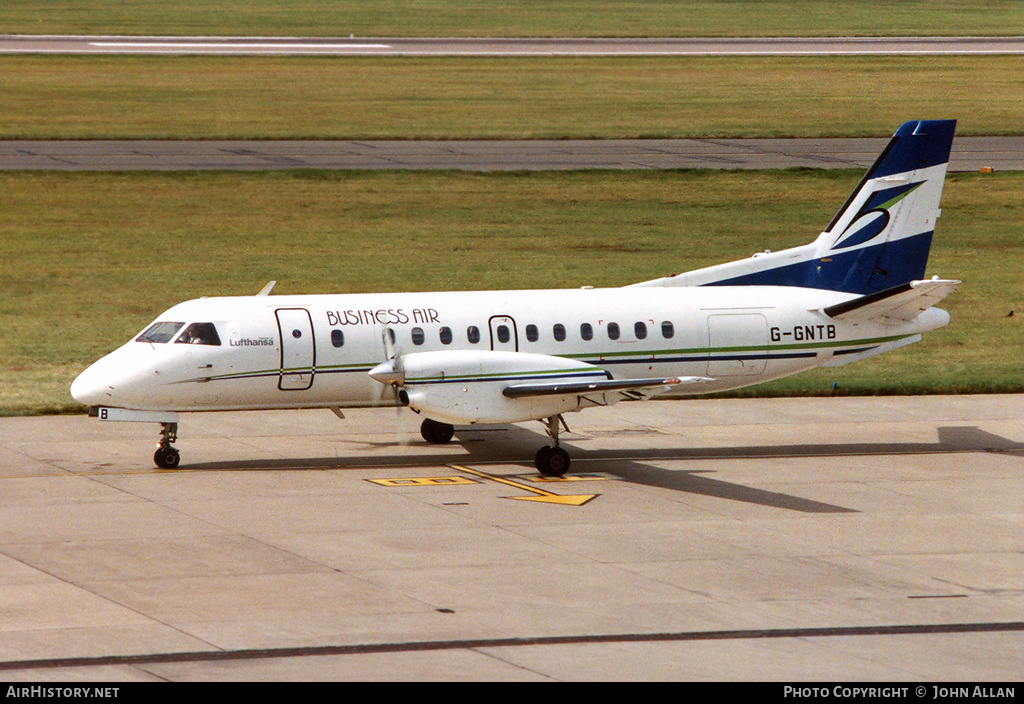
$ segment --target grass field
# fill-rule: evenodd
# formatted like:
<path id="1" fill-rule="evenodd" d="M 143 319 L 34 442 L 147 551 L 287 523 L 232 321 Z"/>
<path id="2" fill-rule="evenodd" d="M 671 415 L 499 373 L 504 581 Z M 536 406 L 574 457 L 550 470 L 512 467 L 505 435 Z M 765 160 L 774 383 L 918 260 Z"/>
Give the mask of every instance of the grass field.
<path id="1" fill-rule="evenodd" d="M 713 172 L 597 172 L 509 174 L 342 172 L 78 174 L 74 173 L 0 173 L 0 279 L 5 283 L 0 308 L 0 414 L 76 410 L 66 390 L 75 374 L 97 357 L 125 341 L 174 302 L 205 295 L 252 294 L 273 278 L 279 294 L 401 290 L 616 286 L 810 241 L 834 214 L 861 174 L 845 171 Z M 757 393 L 827 393 L 835 380 L 843 393 L 902 393 L 1024 390 L 1020 366 L 1024 294 L 1019 283 L 1024 244 L 1019 227 L 1024 174 L 950 175 L 928 273 L 964 279 L 962 290 L 944 302 L 954 322 L 907 349 L 856 365 L 809 374 L 757 389 Z"/>
<path id="2" fill-rule="evenodd" d="M 533 0 L 517 3 L 488 0 L 293 0 L 244 4 L 231 0 L 182 0 L 172 3 L 149 0 L 76 0 L 72 3 L 55 0 L 16 0 L 0 4 L 0 32 L 26 34 L 164 34 L 179 35 L 358 36 L 734 36 L 821 35 L 827 36 L 908 35 L 993 35 L 1024 34 L 1024 14 L 1016 0 L 736 0 Z"/>
<path id="3" fill-rule="evenodd" d="M 906 119 L 958 117 L 958 134 L 1024 134 L 1024 57 L 687 58 L 391 58 L 51 57 L 0 57 L 0 138 L 352 138 L 565 138 L 843 136 L 887 136 Z"/>

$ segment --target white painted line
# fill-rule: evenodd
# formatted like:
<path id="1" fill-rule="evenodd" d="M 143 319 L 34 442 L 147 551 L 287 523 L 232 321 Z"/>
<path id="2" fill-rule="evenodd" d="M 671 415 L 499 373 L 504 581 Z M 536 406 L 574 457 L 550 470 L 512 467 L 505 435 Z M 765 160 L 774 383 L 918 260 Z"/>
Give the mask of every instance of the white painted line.
<path id="1" fill-rule="evenodd" d="M 89 42 L 90 46 L 106 48 L 145 49 L 194 49 L 198 50 L 221 49 L 292 50 L 337 50 L 388 49 L 392 46 L 385 44 L 321 44 L 313 43 L 293 44 L 271 43 L 213 43 L 197 41 L 198 42 Z"/>

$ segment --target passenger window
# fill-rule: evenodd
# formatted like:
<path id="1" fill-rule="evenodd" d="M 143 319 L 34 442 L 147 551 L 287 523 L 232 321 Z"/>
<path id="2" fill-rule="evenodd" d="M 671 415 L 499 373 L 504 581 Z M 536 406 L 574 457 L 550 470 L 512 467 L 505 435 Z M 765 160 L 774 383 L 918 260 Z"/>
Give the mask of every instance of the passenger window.
<path id="1" fill-rule="evenodd" d="M 160 344 L 169 342 L 184 324 L 183 322 L 157 322 L 151 326 L 139 336 L 136 340 L 140 342 L 146 342 Z"/>
<path id="2" fill-rule="evenodd" d="M 663 321 L 661 325 L 661 329 L 663 337 L 667 339 L 670 339 L 674 337 L 674 326 L 672 322 L 668 321 Z"/>
<path id="3" fill-rule="evenodd" d="M 342 330 L 338 329 L 333 329 L 331 333 L 331 342 L 335 348 L 341 348 L 344 344 L 344 335 Z"/>
<path id="4" fill-rule="evenodd" d="M 555 324 L 553 327 L 553 336 L 555 340 L 560 342 L 565 340 L 566 336 L 566 330 L 563 324 Z"/>
<path id="5" fill-rule="evenodd" d="M 528 341 L 532 342 L 536 342 L 539 338 L 539 332 L 537 326 L 529 323 L 526 327 L 526 336 Z"/>
<path id="6" fill-rule="evenodd" d="M 634 326 L 635 337 L 639 340 L 645 339 L 647 336 L 647 328 L 645 322 L 636 322 Z"/>
<path id="7" fill-rule="evenodd" d="M 216 346 L 222 345 L 215 327 L 212 323 L 193 323 L 186 328 L 176 340 L 176 344 L 194 344 Z"/>
<path id="8" fill-rule="evenodd" d="M 500 343 L 507 343 L 511 338 L 510 332 L 509 328 L 505 325 L 497 325 L 496 332 L 497 338 Z"/>
<path id="9" fill-rule="evenodd" d="M 451 328 L 447 327 L 442 327 L 439 331 L 439 335 L 441 343 L 445 345 L 451 344 L 453 339 L 453 334 Z"/>
<path id="10" fill-rule="evenodd" d="M 619 339 L 620 335 L 620 329 L 618 324 L 614 322 L 609 322 L 607 327 L 607 331 L 609 339 L 615 340 Z"/>
<path id="11" fill-rule="evenodd" d="M 469 343 L 474 344 L 478 344 L 480 340 L 480 332 L 478 326 L 469 326 L 467 329 L 467 338 Z"/>
<path id="12" fill-rule="evenodd" d="M 586 341 L 593 339 L 593 329 L 591 324 L 587 323 L 581 323 L 580 330 L 581 338 Z"/>
<path id="13" fill-rule="evenodd" d="M 425 338 L 424 330 L 419 327 L 414 327 L 411 331 L 411 335 L 413 344 L 418 346 L 424 344 Z"/>

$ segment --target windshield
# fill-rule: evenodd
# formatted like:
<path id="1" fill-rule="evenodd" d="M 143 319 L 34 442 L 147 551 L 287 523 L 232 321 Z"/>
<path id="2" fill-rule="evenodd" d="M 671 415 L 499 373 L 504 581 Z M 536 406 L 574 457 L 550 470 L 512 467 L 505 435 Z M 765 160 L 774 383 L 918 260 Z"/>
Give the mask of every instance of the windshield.
<path id="1" fill-rule="evenodd" d="M 169 342 L 184 324 L 183 322 L 168 322 L 164 321 L 155 323 L 139 336 L 135 341 L 161 344 Z"/>

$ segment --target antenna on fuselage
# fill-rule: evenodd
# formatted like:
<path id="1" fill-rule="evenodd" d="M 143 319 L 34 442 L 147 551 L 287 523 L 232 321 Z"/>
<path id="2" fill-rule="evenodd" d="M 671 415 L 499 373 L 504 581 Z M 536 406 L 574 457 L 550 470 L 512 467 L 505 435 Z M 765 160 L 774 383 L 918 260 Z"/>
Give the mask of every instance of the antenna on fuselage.
<path id="1" fill-rule="evenodd" d="M 265 296 L 269 295 L 271 291 L 276 284 L 276 280 L 271 280 L 256 296 Z"/>

